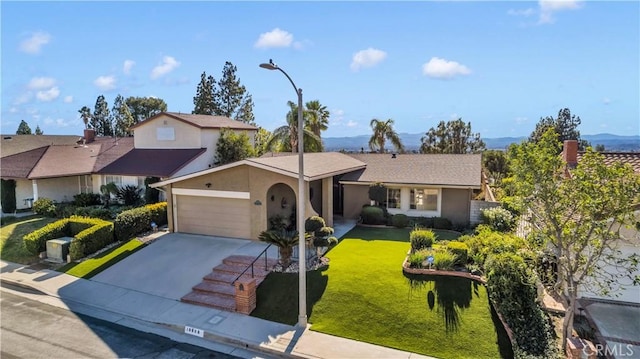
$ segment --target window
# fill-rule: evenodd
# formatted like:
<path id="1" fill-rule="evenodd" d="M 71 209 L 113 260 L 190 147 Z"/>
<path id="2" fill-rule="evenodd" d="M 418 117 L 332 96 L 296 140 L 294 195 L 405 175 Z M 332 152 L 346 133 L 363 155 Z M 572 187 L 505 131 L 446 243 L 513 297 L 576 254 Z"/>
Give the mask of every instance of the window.
<path id="1" fill-rule="evenodd" d="M 401 207 L 401 190 L 398 188 L 388 188 L 387 193 L 387 208 L 395 208 L 400 209 Z"/>
<path id="2" fill-rule="evenodd" d="M 410 198 L 410 209 L 420 210 L 427 211 L 437 211 L 438 193 L 438 189 L 433 189 L 415 188 L 411 189 Z"/>
<path id="3" fill-rule="evenodd" d="M 105 184 L 107 184 L 113 182 L 116 186 L 120 187 L 122 184 L 122 176 L 105 175 Z"/>

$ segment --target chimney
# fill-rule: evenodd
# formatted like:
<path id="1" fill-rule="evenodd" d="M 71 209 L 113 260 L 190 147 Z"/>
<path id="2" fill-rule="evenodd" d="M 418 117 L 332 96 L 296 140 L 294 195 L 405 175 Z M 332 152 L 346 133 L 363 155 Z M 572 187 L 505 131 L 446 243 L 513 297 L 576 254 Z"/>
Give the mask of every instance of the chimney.
<path id="1" fill-rule="evenodd" d="M 578 142 L 577 140 L 565 140 L 564 142 L 562 155 L 563 159 L 569 167 L 575 167 L 577 164 Z"/>
<path id="2" fill-rule="evenodd" d="M 95 135 L 95 130 L 93 129 L 85 129 L 84 132 L 84 137 L 85 143 L 90 143 L 94 141 Z"/>

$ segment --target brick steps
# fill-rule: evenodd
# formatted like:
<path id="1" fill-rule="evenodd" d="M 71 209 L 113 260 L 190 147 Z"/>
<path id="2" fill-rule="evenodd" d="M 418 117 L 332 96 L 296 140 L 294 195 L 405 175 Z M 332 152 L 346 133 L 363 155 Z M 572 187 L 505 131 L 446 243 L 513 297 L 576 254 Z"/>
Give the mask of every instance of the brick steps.
<path id="1" fill-rule="evenodd" d="M 212 272 L 203 277 L 203 281 L 192 288 L 192 292 L 182 297 L 180 301 L 192 304 L 204 306 L 227 311 L 236 311 L 235 289 L 232 283 L 253 261 L 254 257 L 234 255 L 224 259 L 223 263 L 213 268 Z M 268 270 L 264 268 L 264 259 L 260 259 L 254 264 L 253 277 L 256 281 L 256 286 L 260 284 L 278 261 L 274 259 L 267 260 Z M 249 269 L 240 277 L 243 279 L 251 279 L 251 269 Z"/>

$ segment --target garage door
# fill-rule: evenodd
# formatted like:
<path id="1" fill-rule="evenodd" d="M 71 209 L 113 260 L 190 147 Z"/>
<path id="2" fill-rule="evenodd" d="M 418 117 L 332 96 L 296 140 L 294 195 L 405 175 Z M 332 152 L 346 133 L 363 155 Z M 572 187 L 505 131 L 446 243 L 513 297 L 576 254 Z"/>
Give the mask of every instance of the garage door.
<path id="1" fill-rule="evenodd" d="M 176 196 L 177 208 L 177 232 L 239 238 L 251 238 L 250 221 L 250 201 L 247 199 L 204 197 L 180 195 Z"/>

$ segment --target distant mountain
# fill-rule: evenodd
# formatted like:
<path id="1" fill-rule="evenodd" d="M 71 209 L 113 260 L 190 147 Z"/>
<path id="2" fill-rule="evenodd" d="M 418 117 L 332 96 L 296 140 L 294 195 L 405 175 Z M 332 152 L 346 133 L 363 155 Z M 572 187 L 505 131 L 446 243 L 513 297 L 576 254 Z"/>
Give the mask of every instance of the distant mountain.
<path id="1" fill-rule="evenodd" d="M 593 135 L 583 135 L 582 138 L 590 142 L 593 147 L 600 144 L 604 145 L 606 151 L 636 152 L 640 150 L 640 136 L 622 136 L 604 133 Z M 367 152 L 370 135 L 360 135 L 349 137 L 334 137 L 322 138 L 327 151 L 337 151 L 341 150 L 357 152 L 363 149 Z M 482 138 L 488 149 L 506 149 L 511 143 L 519 143 L 527 139 L 527 136 L 516 137 Z M 407 150 L 412 151 L 419 149 L 423 135 L 422 133 L 415 134 L 401 133 L 400 137 Z"/>

